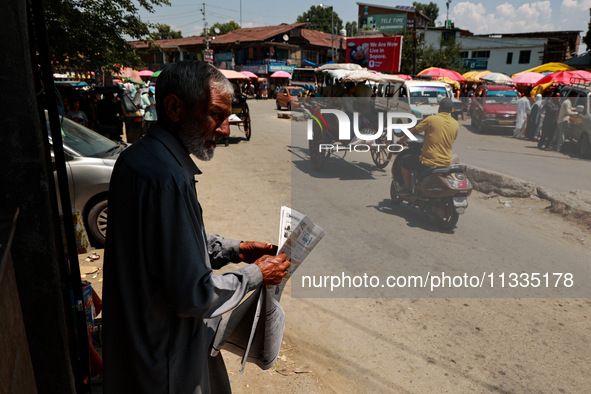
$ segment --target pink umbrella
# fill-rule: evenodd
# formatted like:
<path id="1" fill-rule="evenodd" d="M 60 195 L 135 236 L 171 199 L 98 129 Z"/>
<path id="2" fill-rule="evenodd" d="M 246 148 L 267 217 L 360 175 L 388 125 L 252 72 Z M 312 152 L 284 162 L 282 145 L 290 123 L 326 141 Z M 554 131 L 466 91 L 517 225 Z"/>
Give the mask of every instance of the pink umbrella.
<path id="1" fill-rule="evenodd" d="M 134 81 L 139 83 L 143 83 L 143 82 L 140 77 L 138 72 L 132 69 L 127 67 L 122 67 L 118 73 L 114 74 L 116 76 L 128 78 Z"/>
<path id="2" fill-rule="evenodd" d="M 446 77 L 452 80 L 457 81 L 463 83 L 467 81 L 462 75 L 455 71 L 442 68 L 435 67 L 431 67 L 422 71 L 417 74 L 418 75 L 432 76 L 434 78 L 442 77 Z"/>
<path id="3" fill-rule="evenodd" d="M 277 71 L 270 75 L 271 78 L 291 78 L 291 74 L 287 72 L 283 71 Z"/>
<path id="4" fill-rule="evenodd" d="M 142 70 L 139 72 L 139 76 L 142 77 L 151 77 L 154 72 L 150 70 Z"/>
<path id="5" fill-rule="evenodd" d="M 571 79 L 574 78 L 583 79 L 591 81 L 591 72 L 586 71 L 582 70 L 576 70 L 574 71 L 561 71 L 546 75 L 535 83 L 536 86 L 542 84 L 553 82 L 558 85 L 567 85 L 571 83 Z"/>
<path id="6" fill-rule="evenodd" d="M 512 79 L 515 84 L 526 85 L 534 85 L 545 76 L 540 73 L 534 72 L 526 72 L 519 74 L 515 75 Z"/>
<path id="7" fill-rule="evenodd" d="M 248 71 L 240 71 L 240 73 L 252 79 L 258 79 L 258 76 L 252 72 Z"/>

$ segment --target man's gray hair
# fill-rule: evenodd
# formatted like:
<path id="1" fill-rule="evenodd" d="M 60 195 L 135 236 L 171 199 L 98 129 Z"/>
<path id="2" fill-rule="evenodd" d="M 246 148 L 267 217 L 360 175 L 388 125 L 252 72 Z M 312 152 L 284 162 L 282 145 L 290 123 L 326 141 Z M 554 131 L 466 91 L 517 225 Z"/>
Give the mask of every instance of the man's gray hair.
<path id="1" fill-rule="evenodd" d="M 208 63 L 191 60 L 185 60 L 178 62 L 169 64 L 164 67 L 158 77 L 156 85 L 156 108 L 158 119 L 167 119 L 166 111 L 164 107 L 164 98 L 171 93 L 176 95 L 190 108 L 194 107 L 201 100 L 208 101 L 211 86 L 216 86 L 221 93 L 232 97 L 234 93 L 234 89 L 232 84 L 227 79 L 216 67 Z"/>

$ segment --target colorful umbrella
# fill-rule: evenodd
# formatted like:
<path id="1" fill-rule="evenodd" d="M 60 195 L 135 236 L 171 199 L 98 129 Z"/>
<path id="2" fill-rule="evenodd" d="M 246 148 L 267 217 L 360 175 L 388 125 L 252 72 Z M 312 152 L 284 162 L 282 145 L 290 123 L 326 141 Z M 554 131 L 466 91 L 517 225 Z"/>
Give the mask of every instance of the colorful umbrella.
<path id="1" fill-rule="evenodd" d="M 492 72 L 480 78 L 482 81 L 486 81 L 491 82 L 497 84 L 511 84 L 513 83 L 512 79 L 508 76 L 504 74 L 500 73 L 496 73 Z"/>
<path id="2" fill-rule="evenodd" d="M 459 90 L 461 87 L 459 82 L 449 79 L 451 78 L 445 77 L 440 77 L 436 79 L 438 80 L 437 81 L 446 83 L 454 88 L 454 89 Z"/>
<path id="3" fill-rule="evenodd" d="M 258 76 L 252 72 L 248 71 L 240 71 L 240 73 L 252 79 L 258 79 Z"/>
<path id="4" fill-rule="evenodd" d="M 512 79 L 515 84 L 532 86 L 536 84 L 538 81 L 544 77 L 544 75 L 540 73 L 532 72 L 525 72 L 527 73 L 522 73 L 514 75 Z"/>
<path id="5" fill-rule="evenodd" d="M 270 75 L 271 78 L 291 78 L 291 74 L 287 72 L 283 71 L 277 71 Z"/>
<path id="6" fill-rule="evenodd" d="M 413 80 L 413 79 L 410 75 L 402 74 L 393 74 L 396 76 L 405 80 Z"/>
<path id="7" fill-rule="evenodd" d="M 491 71 L 487 70 L 483 70 L 485 71 L 471 71 L 467 72 L 462 75 L 466 80 L 468 82 L 474 83 L 478 83 L 481 82 L 481 78 L 486 75 L 491 73 Z"/>
<path id="8" fill-rule="evenodd" d="M 144 83 L 143 82 L 140 77 L 138 72 L 130 68 L 124 67 L 125 68 L 121 68 L 119 72 L 112 74 L 115 76 L 126 78 L 127 78 L 135 82 L 142 83 Z"/>
<path id="9" fill-rule="evenodd" d="M 152 74 L 152 78 L 156 78 L 160 75 L 161 71 L 162 70 L 159 70 L 157 71 Z"/>
<path id="10" fill-rule="evenodd" d="M 574 71 L 559 71 L 545 76 L 539 80 L 537 82 L 535 85 L 544 84 L 549 82 L 553 82 L 559 85 L 567 85 L 571 83 L 572 78 L 586 79 L 591 81 L 591 72 L 586 71 L 582 70 L 578 70 Z"/>
<path id="11" fill-rule="evenodd" d="M 236 71 L 232 70 L 219 69 L 220 72 L 228 79 L 248 80 L 250 80 L 250 78 Z"/>
<path id="12" fill-rule="evenodd" d="M 140 77 L 149 77 L 153 75 L 154 73 L 153 71 L 149 70 L 142 70 L 138 73 Z"/>
<path id="13" fill-rule="evenodd" d="M 462 83 L 466 82 L 466 79 L 462 75 L 455 71 L 442 68 L 430 67 L 418 73 L 417 75 L 431 76 L 435 78 L 442 77 L 447 77 L 455 81 Z"/>
<path id="14" fill-rule="evenodd" d="M 544 91 L 553 85 L 553 82 L 549 82 L 545 84 L 539 84 L 532 89 L 530 95 L 532 96 L 530 97 L 534 97 L 538 94 L 543 94 Z"/>
<path id="15" fill-rule="evenodd" d="M 523 73 L 528 72 L 537 72 L 541 73 L 549 71 L 553 72 L 562 71 L 573 71 L 577 69 L 567 65 L 563 63 L 555 62 L 550 62 L 534 68 L 522 71 L 522 72 L 514 74 L 513 76 Z"/>

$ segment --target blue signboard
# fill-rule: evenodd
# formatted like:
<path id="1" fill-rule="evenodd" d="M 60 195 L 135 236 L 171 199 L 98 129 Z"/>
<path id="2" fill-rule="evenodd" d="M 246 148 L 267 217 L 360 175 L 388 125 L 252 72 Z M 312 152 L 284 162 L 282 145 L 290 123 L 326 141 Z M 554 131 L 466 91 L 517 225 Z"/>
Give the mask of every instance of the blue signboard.
<path id="1" fill-rule="evenodd" d="M 290 73 L 294 72 L 293 71 L 296 67 L 295 65 L 275 64 L 269 64 L 269 73 L 271 73 L 279 71 L 285 71 Z"/>
<path id="2" fill-rule="evenodd" d="M 215 53 L 214 56 L 216 62 L 229 61 L 231 61 L 233 56 L 232 52 L 226 52 L 222 53 Z"/>

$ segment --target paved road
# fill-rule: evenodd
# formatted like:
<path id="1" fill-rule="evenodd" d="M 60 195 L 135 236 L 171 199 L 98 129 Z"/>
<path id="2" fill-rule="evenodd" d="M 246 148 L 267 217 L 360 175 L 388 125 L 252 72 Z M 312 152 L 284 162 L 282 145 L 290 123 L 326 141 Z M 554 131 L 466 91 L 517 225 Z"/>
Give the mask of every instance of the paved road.
<path id="1" fill-rule="evenodd" d="M 326 288 L 303 291 L 297 286 L 298 275 L 376 275 L 422 274 L 426 272 L 477 273 L 575 271 L 578 291 L 588 297 L 588 284 L 580 285 L 589 275 L 588 262 L 591 256 L 587 232 L 547 213 L 544 202 L 514 200 L 506 205 L 475 193 L 470 199 L 470 206 L 453 233 L 439 233 L 421 213 L 407 206 L 391 207 L 388 192 L 390 173 L 373 169 L 367 155 L 328 159 L 324 173 L 312 171 L 300 133 L 290 137 L 290 121 L 276 118 L 273 101 L 250 101 L 254 135 L 249 143 L 241 139 L 241 133 L 234 127 L 230 147 L 219 147 L 212 163 L 198 163 L 203 172 L 197 187 L 209 232 L 245 239 L 276 240 L 280 204 L 298 206 L 327 231 L 326 237 L 292 279 L 292 298 L 287 291 L 282 301 L 287 316 L 284 349 L 277 370 L 312 372 L 285 376 L 248 369 L 241 381 L 235 377 L 236 363 L 229 366 L 235 392 L 468 392 L 498 391 L 507 392 L 584 392 L 590 384 L 591 357 L 588 351 L 590 304 L 588 299 L 559 299 L 560 292 L 542 291 L 543 299 L 509 298 L 515 295 L 528 296 L 524 289 L 486 290 L 479 294 L 462 289 L 454 294 L 440 292 L 432 299 L 423 288 L 417 293 L 394 294 L 393 290 L 380 287 L 340 289 L 331 294 Z M 479 298 L 494 295 L 507 298 Z M 520 143 L 509 139 L 506 144 Z"/>
<path id="2" fill-rule="evenodd" d="M 537 149 L 537 143 L 515 139 L 510 137 L 507 132 L 489 132 L 485 134 L 475 134 L 469 124 L 469 116 L 464 121 L 460 120 L 461 125 L 459 138 L 454 145 L 454 152 L 458 154 L 462 162 L 534 182 L 540 186 L 548 187 L 559 192 L 566 192 L 572 190 L 584 190 L 591 191 L 591 160 L 580 159 L 576 154 L 576 147 L 572 144 L 565 144 L 566 153 L 560 153 L 552 151 L 544 151 Z"/>

